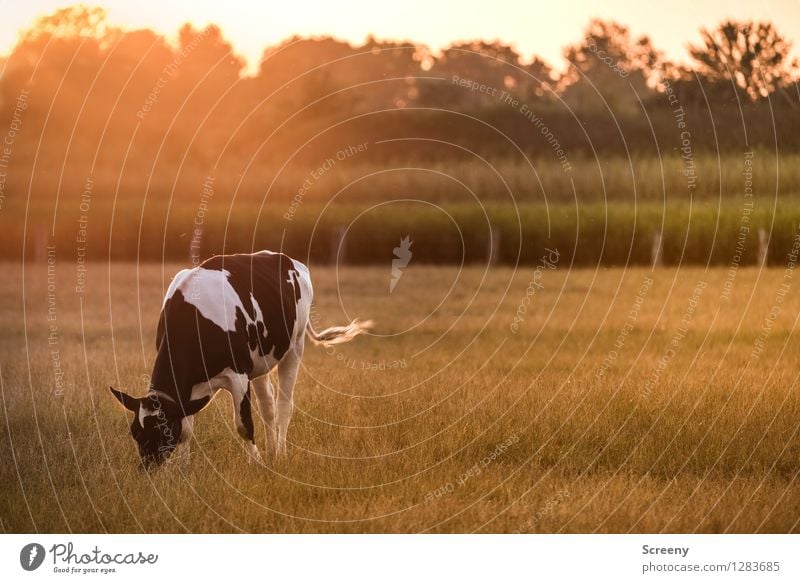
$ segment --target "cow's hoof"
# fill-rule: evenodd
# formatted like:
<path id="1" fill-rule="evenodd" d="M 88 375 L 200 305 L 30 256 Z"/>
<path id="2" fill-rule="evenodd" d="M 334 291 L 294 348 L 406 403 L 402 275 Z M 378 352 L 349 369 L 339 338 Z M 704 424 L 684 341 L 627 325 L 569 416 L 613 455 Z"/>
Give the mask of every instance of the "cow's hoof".
<path id="1" fill-rule="evenodd" d="M 249 446 L 248 457 L 248 463 L 252 464 L 263 465 L 263 461 L 260 453 L 258 449 L 252 442 Z"/>

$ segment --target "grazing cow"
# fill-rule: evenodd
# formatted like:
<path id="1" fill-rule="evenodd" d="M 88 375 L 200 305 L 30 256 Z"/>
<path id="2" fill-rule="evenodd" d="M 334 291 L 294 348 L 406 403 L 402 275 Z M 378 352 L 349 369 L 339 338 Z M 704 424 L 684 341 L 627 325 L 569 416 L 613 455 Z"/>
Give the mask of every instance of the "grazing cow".
<path id="1" fill-rule="evenodd" d="M 219 389 L 228 389 L 233 399 L 235 424 L 252 457 L 260 460 L 255 442 L 251 403 L 251 381 L 266 428 L 268 453 L 285 453 L 287 432 L 293 410 L 293 390 L 304 348 L 305 333 L 317 344 L 327 345 L 350 341 L 372 324 L 355 320 L 348 325 L 315 332 L 309 320 L 313 291 L 307 266 L 281 253 L 262 251 L 258 253 L 214 256 L 193 269 L 184 269 L 175 276 L 168 288 L 161 311 L 156 338 L 157 352 L 148 395 L 136 398 L 111 387 L 112 393 L 134 416 L 130 429 L 145 468 L 161 465 L 177 448 L 188 450 L 194 415 L 207 405 Z M 268 373 L 278 366 L 278 392 L 274 393 Z"/>

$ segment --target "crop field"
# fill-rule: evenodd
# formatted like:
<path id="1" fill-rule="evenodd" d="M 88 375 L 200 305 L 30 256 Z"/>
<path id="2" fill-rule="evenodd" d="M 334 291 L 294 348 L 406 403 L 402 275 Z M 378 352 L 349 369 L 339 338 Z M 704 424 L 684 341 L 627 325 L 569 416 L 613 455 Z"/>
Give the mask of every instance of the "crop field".
<path id="1" fill-rule="evenodd" d="M 0 263 L 0 397 L 0 527 L 3 532 L 791 532 L 800 531 L 800 400 L 796 330 L 800 304 L 800 277 L 785 262 L 764 270 L 690 267 L 569 269 L 555 251 L 526 268 L 445 267 L 411 263 L 389 294 L 390 267 L 311 267 L 315 288 L 314 321 L 319 328 L 359 316 L 377 321 L 371 335 L 332 349 L 308 345 L 297 386 L 288 457 L 251 465 L 233 424 L 230 397 L 224 392 L 197 418 L 191 458 L 151 473 L 140 472 L 134 443 L 128 434 L 129 416 L 108 393 L 109 384 L 143 395 L 155 350 L 155 332 L 162 296 L 179 264 L 88 263 L 83 272 L 70 262 Z M 263 428 L 256 422 L 257 439 L 263 448 Z"/>

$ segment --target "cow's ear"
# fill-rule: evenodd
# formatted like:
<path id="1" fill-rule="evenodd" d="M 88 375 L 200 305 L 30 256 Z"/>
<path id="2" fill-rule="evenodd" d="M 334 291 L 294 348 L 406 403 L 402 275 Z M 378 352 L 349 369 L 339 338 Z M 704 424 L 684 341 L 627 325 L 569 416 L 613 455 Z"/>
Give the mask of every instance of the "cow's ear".
<path id="1" fill-rule="evenodd" d="M 112 393 L 121 404 L 127 409 L 134 412 L 138 412 L 139 408 L 139 400 L 127 394 L 112 387 L 108 387 Z"/>

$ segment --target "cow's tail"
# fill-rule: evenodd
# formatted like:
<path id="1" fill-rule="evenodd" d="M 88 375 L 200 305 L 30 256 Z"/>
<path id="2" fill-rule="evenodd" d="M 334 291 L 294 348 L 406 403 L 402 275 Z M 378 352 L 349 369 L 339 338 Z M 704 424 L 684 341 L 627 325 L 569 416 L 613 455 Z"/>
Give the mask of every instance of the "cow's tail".
<path id="1" fill-rule="evenodd" d="M 362 321 L 358 319 L 354 319 L 351 323 L 345 326 L 336 326 L 327 328 L 317 333 L 309 321 L 306 327 L 306 333 L 315 344 L 326 346 L 348 342 L 352 340 L 357 336 L 372 328 L 374 323 L 370 320 Z"/>

